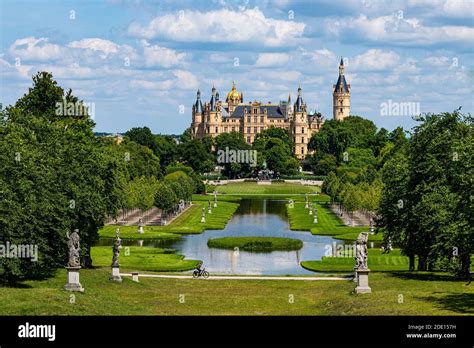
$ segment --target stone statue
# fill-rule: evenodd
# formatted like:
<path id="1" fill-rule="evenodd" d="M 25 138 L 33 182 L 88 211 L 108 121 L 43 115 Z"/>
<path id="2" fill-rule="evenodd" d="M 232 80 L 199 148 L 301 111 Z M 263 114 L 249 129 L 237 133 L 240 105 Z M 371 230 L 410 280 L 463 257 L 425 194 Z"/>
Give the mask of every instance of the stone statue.
<path id="1" fill-rule="evenodd" d="M 68 266 L 71 267 L 80 267 L 80 245 L 79 240 L 80 238 L 78 233 L 79 231 L 80 230 L 76 229 L 69 235 L 68 233 L 68 241 L 67 243 L 69 251 L 69 259 Z"/>
<path id="2" fill-rule="evenodd" d="M 356 241 L 356 255 L 355 259 L 356 263 L 355 268 L 357 270 L 364 270 L 368 269 L 367 264 L 367 259 L 368 251 L 367 246 L 368 238 L 368 234 L 367 232 L 363 232 L 361 233 L 360 233 Z"/>
<path id="3" fill-rule="evenodd" d="M 112 267 L 119 267 L 119 256 L 121 245 L 121 240 L 119 236 L 119 228 L 117 228 L 116 235 L 116 240 L 113 246 L 113 250 Z"/>

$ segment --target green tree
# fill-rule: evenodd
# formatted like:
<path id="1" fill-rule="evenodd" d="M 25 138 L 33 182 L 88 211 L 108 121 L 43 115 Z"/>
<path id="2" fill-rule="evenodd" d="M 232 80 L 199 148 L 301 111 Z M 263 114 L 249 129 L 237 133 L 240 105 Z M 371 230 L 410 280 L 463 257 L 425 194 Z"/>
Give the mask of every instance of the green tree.
<path id="1" fill-rule="evenodd" d="M 36 263 L 23 259 L 0 259 L 0 276 L 6 281 L 51 275 L 57 267 L 63 267 L 67 261 L 66 232 L 78 228 L 81 236 L 82 262 L 83 267 L 91 267 L 90 248 L 98 239 L 98 229 L 102 226 L 107 215 L 115 215 L 120 206 L 124 188 L 120 173 L 121 164 L 113 157 L 108 156 L 104 148 L 104 143 L 95 137 L 93 131 L 94 124 L 87 113 L 87 108 L 69 90 L 66 94 L 49 73 L 43 72 L 33 76 L 33 86 L 15 105 L 4 110 L 0 119 L 0 163 L 1 188 L 0 193 L 0 243 L 25 244 L 37 244 L 39 249 L 40 259 Z M 71 113 L 57 112 L 65 105 L 73 105 L 75 111 Z"/>
<path id="2" fill-rule="evenodd" d="M 165 214 L 169 211 L 174 208 L 179 201 L 176 195 L 168 182 L 160 182 L 158 186 L 155 194 L 155 198 L 154 205 L 162 210 Z"/>

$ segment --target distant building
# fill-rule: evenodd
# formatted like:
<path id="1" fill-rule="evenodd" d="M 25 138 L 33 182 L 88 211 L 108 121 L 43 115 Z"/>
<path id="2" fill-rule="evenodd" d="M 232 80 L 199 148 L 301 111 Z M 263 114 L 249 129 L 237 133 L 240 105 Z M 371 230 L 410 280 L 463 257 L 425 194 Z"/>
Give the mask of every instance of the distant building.
<path id="1" fill-rule="evenodd" d="M 208 136 L 215 137 L 222 133 L 239 132 L 243 135 L 246 142 L 250 144 L 255 140 L 256 135 L 262 131 L 271 127 L 282 128 L 288 131 L 290 137 L 293 141 L 294 145 L 293 151 L 298 159 L 303 160 L 309 152 L 307 145 L 312 135 L 319 130 L 324 122 L 324 118 L 320 113 L 308 114 L 306 105 L 302 97 L 302 90 L 299 86 L 297 93 L 297 99 L 292 106 L 290 94 L 287 101 L 281 101 L 277 104 L 265 103 L 258 101 L 244 103 L 243 93 L 238 92 L 234 81 L 231 91 L 227 93 L 225 102 L 220 100 L 220 96 L 214 86 L 211 91 L 211 98 L 209 102 L 202 103 L 200 90 L 197 91 L 197 98 L 192 109 L 192 120 L 191 129 L 193 138 L 199 139 Z M 350 111 L 350 88 L 345 79 L 342 58 L 339 68 L 339 79 L 333 87 L 334 119 L 342 119 L 348 116 Z"/>

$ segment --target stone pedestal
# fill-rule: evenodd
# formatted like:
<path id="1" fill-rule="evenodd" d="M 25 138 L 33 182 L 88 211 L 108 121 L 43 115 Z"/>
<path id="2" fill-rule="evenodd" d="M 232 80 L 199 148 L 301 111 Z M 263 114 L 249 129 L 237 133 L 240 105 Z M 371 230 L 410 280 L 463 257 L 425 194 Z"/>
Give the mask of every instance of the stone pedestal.
<path id="1" fill-rule="evenodd" d="M 138 231 L 138 233 L 143 234 L 144 232 L 143 226 L 139 226 Z"/>
<path id="2" fill-rule="evenodd" d="M 201 223 L 205 223 L 205 218 L 206 217 L 202 216 L 201 221 Z"/>
<path id="3" fill-rule="evenodd" d="M 139 282 L 139 273 L 137 272 L 132 272 L 132 281 L 137 282 Z"/>
<path id="4" fill-rule="evenodd" d="M 213 207 L 216 208 L 217 207 L 217 203 L 215 201 Z"/>
<path id="5" fill-rule="evenodd" d="M 212 211 L 210 207 L 208 209 L 208 214 L 212 214 Z"/>
<path id="6" fill-rule="evenodd" d="M 111 280 L 109 281 L 122 282 L 122 279 L 120 275 L 120 270 L 118 266 L 112 266 L 112 275 L 109 279 Z"/>
<path id="7" fill-rule="evenodd" d="M 353 281 L 357 283 L 358 279 L 357 275 L 357 271 L 355 269 L 354 271 L 354 276 Z"/>
<path id="8" fill-rule="evenodd" d="M 84 289 L 80 283 L 79 279 L 79 270 L 82 268 L 79 266 L 77 267 L 68 267 L 66 268 L 68 272 L 68 282 L 64 287 L 65 290 L 70 291 L 75 291 L 84 292 Z"/>
<path id="9" fill-rule="evenodd" d="M 367 293 L 371 293 L 371 288 L 369 287 L 368 280 L 368 275 L 370 271 L 369 269 L 364 269 L 366 270 L 356 270 L 357 278 L 357 286 L 354 291 L 358 294 Z"/>

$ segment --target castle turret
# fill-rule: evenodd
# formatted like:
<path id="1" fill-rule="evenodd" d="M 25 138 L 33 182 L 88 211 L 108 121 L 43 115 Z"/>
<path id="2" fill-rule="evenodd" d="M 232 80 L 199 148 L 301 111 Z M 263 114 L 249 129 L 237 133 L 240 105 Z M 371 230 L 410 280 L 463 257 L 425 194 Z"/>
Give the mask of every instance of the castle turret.
<path id="1" fill-rule="evenodd" d="M 198 89 L 197 93 L 197 97 L 196 101 L 193 105 L 192 116 L 192 131 L 195 136 L 199 137 L 202 135 L 203 127 L 202 123 L 203 121 L 203 106 L 201 100 L 201 93 L 199 89 Z"/>
<path id="2" fill-rule="evenodd" d="M 293 106 L 293 116 L 290 122 L 290 129 L 294 144 L 294 152 L 298 159 L 304 159 L 307 154 L 308 135 L 308 118 L 306 109 L 306 105 L 303 100 L 302 95 L 302 90 L 299 86 L 297 99 Z"/>
<path id="3" fill-rule="evenodd" d="M 339 76 L 337 82 L 333 87 L 333 118 L 337 120 L 342 120 L 350 115 L 350 84 L 347 84 L 344 74 L 344 63 L 342 57 L 339 66 Z"/>

